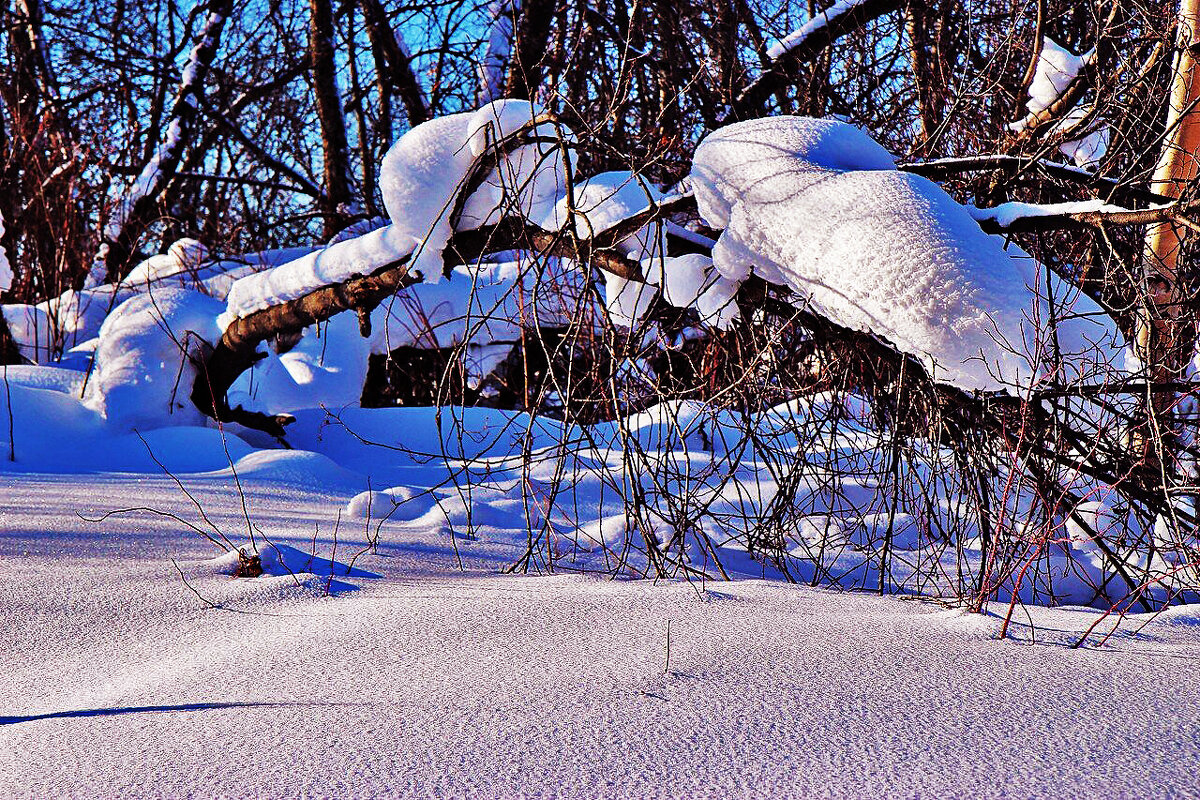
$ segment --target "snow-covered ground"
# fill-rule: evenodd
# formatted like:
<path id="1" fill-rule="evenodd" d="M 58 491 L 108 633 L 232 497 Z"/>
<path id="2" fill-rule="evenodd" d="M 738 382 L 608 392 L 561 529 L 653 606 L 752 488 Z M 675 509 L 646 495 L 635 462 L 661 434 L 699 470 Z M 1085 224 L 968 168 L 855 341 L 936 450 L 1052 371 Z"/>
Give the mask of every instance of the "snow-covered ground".
<path id="1" fill-rule="evenodd" d="M 336 578 L 229 577 L 211 560 L 219 551 L 176 520 L 144 512 L 97 518 L 128 506 L 146 506 L 198 524 L 198 512 L 174 481 L 165 476 L 0 474 L 0 796 L 418 796 L 1187 797 L 1200 795 L 1200 617 L 1195 606 L 1176 607 L 1152 619 L 1132 615 L 1102 647 L 1069 648 L 1099 612 L 1073 608 L 1021 610 L 1008 641 L 997 640 L 998 620 L 916 601 L 753 580 L 702 584 L 616 580 L 566 573 L 538 577 L 501 574 L 517 553 L 511 542 L 459 538 L 417 521 L 382 525 L 376 553 L 365 552 L 367 525 L 343 517 L 334 547 L 334 521 L 354 490 L 325 475 L 319 483 L 297 471 L 264 468 L 244 481 L 249 514 L 259 536 L 280 545 L 290 567 L 328 574 L 328 561 L 303 565 L 305 552 L 334 560 Z M 219 529 L 244 537 L 241 500 L 228 474 L 181 479 Z"/>
<path id="2" fill-rule="evenodd" d="M 1103 485 L 1067 481 L 1088 501 L 1064 524 L 1041 518 L 1011 463 L 997 459 L 967 485 L 955 478 L 956 453 L 934 434 L 901 450 L 864 398 L 824 392 L 741 412 L 692 400 L 623 405 L 630 414 L 587 425 L 486 408 L 359 408 L 370 355 L 405 347 L 467 345 L 472 386 L 507 356 L 524 329 L 594 315 L 591 279 L 570 260 L 508 251 L 444 272 L 443 250 L 452 237 L 512 212 L 544 231 L 623 236 L 614 249 L 641 271 L 604 279 L 608 321 L 636 329 L 656 294 L 722 328 L 742 313 L 733 296 L 753 273 L 845 325 L 884 336 L 962 389 L 991 391 L 1110 375 L 1125 346 L 1099 309 L 1061 289 L 1022 251 L 982 232 L 972 215 L 931 182 L 895 170 L 893 158 L 864 133 L 843 123 L 786 116 L 725 127 L 701 143 L 689 182 L 703 220 L 721 232 L 709 255 L 664 256 L 660 226 L 641 217 L 665 196 L 629 172 L 566 179 L 573 139 L 527 102 L 503 101 L 413 128 L 383 160 L 380 183 L 389 220 L 370 220 L 323 246 L 208 261 L 202 244 L 185 240 L 138 266 L 127 280 L 0 311 L 28 364 L 3 368 L 0 416 L 0 798 L 11 796 L 933 796 L 1198 796 L 1200 608 L 1194 537 L 1177 540 L 1167 520 L 1141 521 Z M 285 439 L 209 420 L 190 400 L 200 363 L 235 321 L 364 273 L 403 266 L 425 277 L 363 319 L 344 311 L 269 354 L 229 389 L 228 401 L 292 418 Z M 1130 594 L 1113 570 L 1149 583 L 1139 600 L 1189 602 L 1153 616 L 1103 617 L 1103 609 Z M 986 614 L 846 590 L 871 587 L 954 598 L 998 597 Z M 973 515 L 970 495 L 992 486 L 998 510 Z M 1011 598 L 1061 607 L 1018 606 L 1005 640 L 998 637 Z M 1000 207 L 977 214 L 1027 216 L 1057 209 Z M 507 140 L 518 130 L 561 141 Z M 235 579 L 241 559 L 264 574 Z M 695 580 L 633 581 L 657 573 Z"/>

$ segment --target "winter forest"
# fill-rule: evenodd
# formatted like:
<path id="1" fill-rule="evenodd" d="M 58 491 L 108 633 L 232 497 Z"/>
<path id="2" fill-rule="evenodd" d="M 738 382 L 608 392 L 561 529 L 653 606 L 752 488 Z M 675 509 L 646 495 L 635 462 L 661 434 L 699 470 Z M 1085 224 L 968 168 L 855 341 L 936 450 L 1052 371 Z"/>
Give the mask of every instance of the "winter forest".
<path id="1" fill-rule="evenodd" d="M 0 794 L 15 796 L 1199 796 L 1200 665 L 1200 2 L 1196 0 L 432 0 L 3 0 L 0 21 Z"/>

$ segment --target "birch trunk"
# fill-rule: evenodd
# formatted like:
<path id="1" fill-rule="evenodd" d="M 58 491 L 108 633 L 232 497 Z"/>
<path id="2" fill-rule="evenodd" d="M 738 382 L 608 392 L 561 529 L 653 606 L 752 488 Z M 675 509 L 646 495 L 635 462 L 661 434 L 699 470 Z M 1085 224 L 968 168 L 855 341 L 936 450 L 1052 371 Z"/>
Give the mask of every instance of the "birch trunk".
<path id="1" fill-rule="evenodd" d="M 1193 315 L 1182 314 L 1182 285 L 1187 282 L 1181 262 L 1181 253 L 1188 228 L 1178 222 L 1171 221 L 1150 226 L 1146 234 L 1144 257 L 1144 278 L 1147 299 L 1138 326 L 1136 348 L 1152 382 L 1166 382 L 1180 379 L 1194 350 L 1195 328 Z M 1178 10 L 1178 38 L 1164 140 L 1151 186 L 1151 191 L 1176 199 L 1187 191 L 1197 175 L 1197 160 L 1200 149 L 1200 83 L 1194 49 L 1200 42 L 1200 0 L 1181 0 Z M 1170 419 L 1178 398 L 1174 392 L 1160 391 L 1150 396 L 1148 405 L 1149 431 L 1134 438 L 1146 457 L 1169 467 L 1172 447 L 1178 432 Z"/>

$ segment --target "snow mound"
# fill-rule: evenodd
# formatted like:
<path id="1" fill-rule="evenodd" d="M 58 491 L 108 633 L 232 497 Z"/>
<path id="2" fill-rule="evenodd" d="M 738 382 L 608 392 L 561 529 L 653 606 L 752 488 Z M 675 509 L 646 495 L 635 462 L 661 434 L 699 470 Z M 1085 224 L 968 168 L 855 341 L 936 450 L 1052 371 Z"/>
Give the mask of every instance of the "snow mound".
<path id="1" fill-rule="evenodd" d="M 196 576 L 217 575 L 235 576 L 242 558 L 258 556 L 261 576 L 241 578 L 219 587 L 217 592 L 210 594 L 207 598 L 219 603 L 244 602 L 271 604 L 283 601 L 307 600 L 353 590 L 359 587 L 343 579 L 350 578 L 379 578 L 378 574 L 279 542 L 262 540 L 254 544 L 248 542 L 217 557 L 193 566 L 190 571 Z"/>
<path id="2" fill-rule="evenodd" d="M 99 472 L 122 472 L 147 474 L 188 473 L 218 469 L 250 453 L 252 448 L 236 436 L 205 427 L 180 426 L 117 435 L 99 414 L 70 394 L 51 388 L 43 388 L 11 382 L 7 387 L 0 386 L 0 419 L 13 418 L 12 437 L 7 425 L 0 425 L 0 469 L 65 474 L 83 474 Z M 68 370 L 56 370 L 70 375 Z"/>
<path id="3" fill-rule="evenodd" d="M 357 316 L 352 312 L 344 312 L 333 317 L 323 324 L 306 328 L 298 343 L 285 353 L 268 352 L 267 356 L 241 375 L 228 391 L 229 405 L 275 414 L 322 405 L 335 409 L 359 404 L 367 373 L 370 350 L 368 341 L 360 334 Z"/>
<path id="4" fill-rule="evenodd" d="M 858 128 L 835 120 L 792 117 L 774 117 L 749 121 L 725 127 L 707 136 L 697 148 L 691 175 L 696 197 L 704 220 L 714 228 L 726 228 L 736 198 L 767 181 L 784 188 L 791 186 L 804 172 L 811 181 L 819 181 L 827 171 L 895 169 L 895 161 L 891 154 Z"/>
<path id="5" fill-rule="evenodd" d="M 352 498 L 345 506 L 344 516 L 353 519 L 366 519 L 380 521 L 404 521 L 421 516 L 428 511 L 431 503 L 413 502 L 417 498 L 425 495 L 405 486 L 397 486 L 382 491 L 370 490 L 362 492 Z"/>
<path id="6" fill-rule="evenodd" d="M 6 424 L 0 425 L 0 465 L 14 455 L 16 464 L 34 467 L 50 472 L 71 472 L 80 466 L 76 454 L 87 455 L 86 444 L 102 434 L 103 420 L 96 412 L 84 406 L 75 398 L 48 388 L 32 387 L 11 382 L 0 387 L 0 415 Z M 12 427 L 6 423 L 11 419 Z"/>
<path id="7" fill-rule="evenodd" d="M 983 232 L 967 211 L 927 178 L 877 167 L 891 158 L 857 129 L 840 123 L 796 117 L 777 117 L 730 126 L 707 137 L 697 150 L 693 174 L 700 214 L 712 226 L 725 228 L 713 252 L 714 269 L 729 280 L 740 281 L 753 272 L 768 281 L 790 287 L 835 321 L 886 337 L 903 350 L 924 358 L 935 377 L 971 390 L 993 390 L 1034 385 L 1060 365 L 1047 355 L 1051 351 L 1046 321 L 1058 319 L 1057 334 L 1066 380 L 1106 367 L 1119 353 L 1120 338 L 1111 320 L 1090 300 L 1051 280 L 1029 255 Z"/>
<path id="8" fill-rule="evenodd" d="M 223 477 L 232 476 L 235 470 L 239 478 L 243 479 L 301 486 L 319 486 L 328 491 L 358 490 L 363 482 L 362 477 L 354 472 L 339 465 L 321 453 L 298 450 L 255 450 L 237 459 L 232 468 L 228 467 L 208 473 L 212 477 Z"/>
<path id="9" fill-rule="evenodd" d="M 104 415 L 114 430 L 127 430 L 175 425 L 205 425 L 206 419 L 192 404 L 189 396 L 197 373 L 191 359 L 198 356 L 205 344 L 217 341 L 220 335 L 215 319 L 224 307 L 219 301 L 194 291 L 170 288 L 131 298 L 116 308 L 101 326 L 94 373 L 87 387 L 84 403 Z"/>
<path id="10" fill-rule="evenodd" d="M 465 183 L 472 164 L 496 142 L 533 120 L 540 111 L 528 101 L 503 100 L 488 104 L 477 111 L 440 117 L 411 129 L 389 151 L 381 164 L 380 183 L 384 204 L 393 226 L 420 243 L 412 266 L 430 282 L 437 282 L 442 276 L 442 252 L 454 231 L 450 217 L 455 199 Z M 566 181 L 558 143 L 539 143 L 523 146 L 505 158 L 465 203 L 459 228 L 473 228 L 498 219 L 507 202 L 515 202 L 524 215 L 537 218 L 556 202 Z M 543 124 L 534 131 L 534 135 L 554 137 L 554 126 Z"/>

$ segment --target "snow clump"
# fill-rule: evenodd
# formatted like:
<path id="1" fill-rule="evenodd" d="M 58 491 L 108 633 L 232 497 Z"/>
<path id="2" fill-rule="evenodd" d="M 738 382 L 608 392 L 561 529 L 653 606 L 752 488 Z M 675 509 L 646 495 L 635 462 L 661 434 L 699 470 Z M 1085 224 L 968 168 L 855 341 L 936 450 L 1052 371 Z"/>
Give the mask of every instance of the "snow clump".
<path id="1" fill-rule="evenodd" d="M 901 349 L 924 358 L 934 377 L 973 391 L 1028 388 L 1060 368 L 1059 377 L 1071 381 L 1105 368 L 1120 351 L 1115 325 L 1092 301 L 1066 286 L 1048 279 L 1040 265 L 1017 247 L 984 233 L 966 210 L 927 178 L 894 170 L 891 156 L 858 129 L 835 121 L 786 116 L 756 120 L 725 127 L 704 138 L 696 152 L 692 176 L 701 217 L 712 227 L 724 229 L 713 251 L 713 268 L 729 281 L 740 282 L 752 273 L 796 291 L 819 311 L 842 324 L 885 337 Z M 1046 321 L 1057 319 L 1055 358 Z"/>

